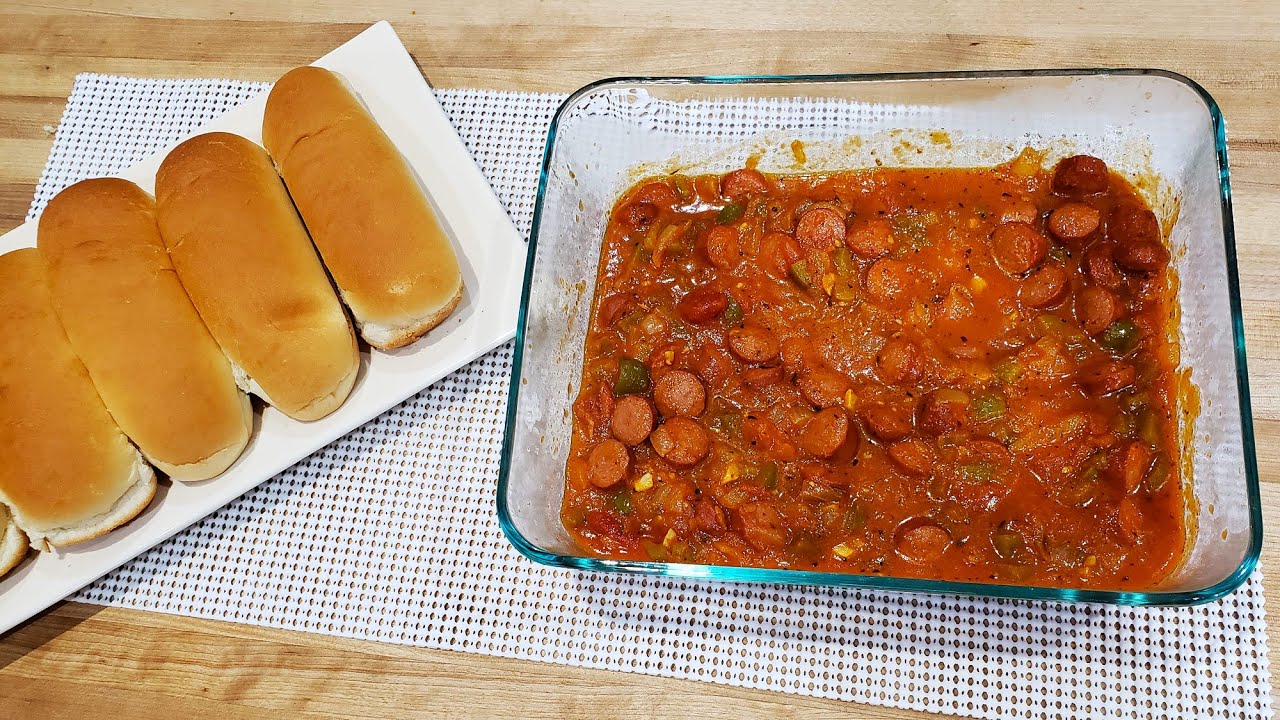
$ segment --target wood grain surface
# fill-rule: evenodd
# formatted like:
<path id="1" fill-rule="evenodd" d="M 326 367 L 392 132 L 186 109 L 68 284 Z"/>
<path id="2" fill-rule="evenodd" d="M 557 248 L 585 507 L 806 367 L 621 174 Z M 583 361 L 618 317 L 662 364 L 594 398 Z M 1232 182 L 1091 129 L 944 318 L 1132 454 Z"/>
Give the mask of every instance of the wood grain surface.
<path id="1" fill-rule="evenodd" d="M 267 81 L 334 48 L 376 20 L 389 19 L 427 77 L 435 86 L 568 91 L 600 76 L 641 74 L 808 73 L 1043 67 L 1144 66 L 1176 70 L 1197 80 L 1216 97 L 1228 119 L 1238 245 L 1266 526 L 1280 524 L 1280 225 L 1280 4 L 1270 0 L 1218 2 L 1033 3 L 901 0 L 881 6 L 844 2 L 642 2 L 427 0 L 420 2 L 313 0 L 267 3 L 252 0 L 106 0 L 102 2 L 7 2 L 0 4 L 0 231 L 22 223 L 75 74 L 86 71 L 160 77 L 221 77 Z M 67 603 L 0 638 L 0 715 L 7 718 L 172 717 L 268 718 L 521 717 L 537 718 L 676 717 L 924 717 L 915 713 L 699 683 L 397 646 Z M 1266 537 L 1261 565 L 1271 577 L 1280 577 L 1280 556 L 1274 536 Z"/>

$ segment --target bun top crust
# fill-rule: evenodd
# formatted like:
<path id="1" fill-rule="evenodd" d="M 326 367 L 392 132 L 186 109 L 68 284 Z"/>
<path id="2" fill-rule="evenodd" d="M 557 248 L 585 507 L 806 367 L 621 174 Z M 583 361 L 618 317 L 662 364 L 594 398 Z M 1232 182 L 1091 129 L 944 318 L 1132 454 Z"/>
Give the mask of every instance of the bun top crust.
<path id="1" fill-rule="evenodd" d="M 310 420 L 337 407 L 345 398 L 359 361 L 352 328 L 301 221 L 265 150 L 239 135 L 218 132 L 196 136 L 177 146 L 165 159 L 157 172 L 156 189 L 159 227 L 171 259 L 188 294 L 211 333 L 233 363 L 243 369 L 272 404 L 290 416 Z"/>
<path id="2" fill-rule="evenodd" d="M 263 142 L 278 167 L 324 261 L 359 323 L 395 326 L 412 319 L 431 316 L 457 299 L 463 284 L 456 255 L 417 178 L 399 152 L 340 76 L 319 67 L 300 67 L 285 74 L 274 86 L 267 100 L 263 124 Z"/>
<path id="3" fill-rule="evenodd" d="M 30 247 L 0 255 L 0 385 L 0 497 L 10 504 L 26 526 L 41 530 L 71 526 L 108 511 L 136 480 L 133 471 L 139 457 L 109 414 L 81 361 L 77 358 L 55 314 L 38 252 Z"/>
<path id="4" fill-rule="evenodd" d="M 247 443 L 250 419 L 246 414 L 247 400 L 235 385 L 230 365 L 197 314 L 176 275 L 156 225 L 154 200 L 133 182 L 102 177 L 75 184 L 53 197 L 38 222 L 38 245 L 55 308 L 76 353 L 81 358 L 108 409 L 124 431 L 148 457 L 161 466 L 195 465 L 228 448 Z"/>

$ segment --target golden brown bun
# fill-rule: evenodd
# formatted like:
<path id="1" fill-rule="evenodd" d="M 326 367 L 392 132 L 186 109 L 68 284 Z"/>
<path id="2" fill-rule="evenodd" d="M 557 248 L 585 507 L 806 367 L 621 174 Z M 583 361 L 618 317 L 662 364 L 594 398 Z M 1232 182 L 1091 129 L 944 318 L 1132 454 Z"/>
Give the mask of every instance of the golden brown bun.
<path id="1" fill-rule="evenodd" d="M 452 245 L 416 178 L 402 156 L 339 75 L 318 67 L 301 67 L 286 73 L 275 85 L 268 98 L 263 121 L 263 142 L 277 165 L 323 259 L 367 342 L 385 350 L 408 344 L 445 319 L 459 303 L 464 285 Z"/>
<path id="2" fill-rule="evenodd" d="M 75 355 L 54 311 L 41 261 L 36 249 L 22 249 L 0 256 L 0 394 L 0 501 L 10 508 L 16 524 L 26 532 L 32 546 L 43 549 L 96 537 L 131 519 L 149 503 L 156 485 L 153 473 L 110 416 L 81 361 Z"/>
<path id="3" fill-rule="evenodd" d="M 288 195 L 265 150 L 239 135 L 217 132 L 197 136 L 180 144 L 165 158 L 156 175 L 157 217 L 161 233 L 179 278 L 208 329 L 235 367 L 243 371 L 253 392 L 291 417 L 301 420 L 316 420 L 339 408 L 351 391 L 360 362 L 352 328 Z"/>
<path id="4" fill-rule="evenodd" d="M 228 361 L 203 324 L 179 282 L 156 226 L 154 200 L 136 185 L 121 179 L 102 178 L 83 181 L 64 190 L 51 200 L 38 221 L 38 247 L 46 269 L 54 305 L 76 353 L 81 358 L 112 416 L 148 459 L 176 480 L 204 480 L 222 472 L 238 457 L 248 441 L 252 417 L 248 398 L 237 389 Z"/>

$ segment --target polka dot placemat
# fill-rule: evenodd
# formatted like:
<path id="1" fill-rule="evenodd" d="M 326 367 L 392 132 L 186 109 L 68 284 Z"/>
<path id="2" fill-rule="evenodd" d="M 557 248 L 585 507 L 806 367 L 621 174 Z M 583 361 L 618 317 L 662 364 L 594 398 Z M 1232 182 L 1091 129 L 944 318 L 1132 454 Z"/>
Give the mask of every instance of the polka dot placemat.
<path id="1" fill-rule="evenodd" d="M 706 583 L 546 569 L 519 556 L 500 533 L 493 504 L 512 355 L 510 343 L 462 369 L 79 593 L 77 600 L 403 644 L 659 675 L 986 718 L 1108 717 L 1254 718 L 1272 715 L 1261 576 L 1220 602 L 1193 608 L 1132 608 L 1019 602 L 842 590 Z M 262 84 L 200 80 L 152 80 L 83 74 L 77 79 L 32 207 L 32 217 L 61 188 L 77 180 L 125 168 L 266 87 Z M 561 96 L 442 89 L 439 100 L 522 230 L 529 228 L 545 131 Z"/>

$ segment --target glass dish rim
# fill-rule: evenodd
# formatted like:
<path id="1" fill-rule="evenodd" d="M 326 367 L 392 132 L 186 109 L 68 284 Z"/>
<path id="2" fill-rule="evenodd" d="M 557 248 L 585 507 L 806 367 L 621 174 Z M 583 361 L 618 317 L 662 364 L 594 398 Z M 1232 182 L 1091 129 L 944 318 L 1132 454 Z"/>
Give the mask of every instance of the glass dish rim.
<path id="1" fill-rule="evenodd" d="M 1218 103 L 1199 83 L 1180 73 L 1154 68 L 1066 68 L 1050 69 L 781 75 L 619 76 L 592 81 L 567 96 L 554 113 L 545 144 L 529 238 L 514 350 L 496 498 L 500 525 L 505 536 L 521 554 L 539 564 L 552 567 L 714 581 L 809 586 L 1063 602 L 1089 602 L 1135 606 L 1198 605 L 1219 599 L 1238 589 L 1257 567 L 1262 543 L 1262 517 L 1235 240 L 1225 123 Z M 1206 588 L 1184 591 L 1118 591 L 966 582 L 798 570 L 616 560 L 548 552 L 529 542 L 513 524 L 507 499 L 524 345 L 537 242 L 551 161 L 563 113 L 585 95 L 611 85 L 721 85 L 839 83 L 1090 76 L 1157 76 L 1183 84 L 1199 96 L 1210 116 L 1219 175 L 1219 194 L 1232 325 L 1237 392 L 1240 405 L 1243 461 L 1250 523 L 1250 546 L 1239 564 L 1229 576 Z"/>

